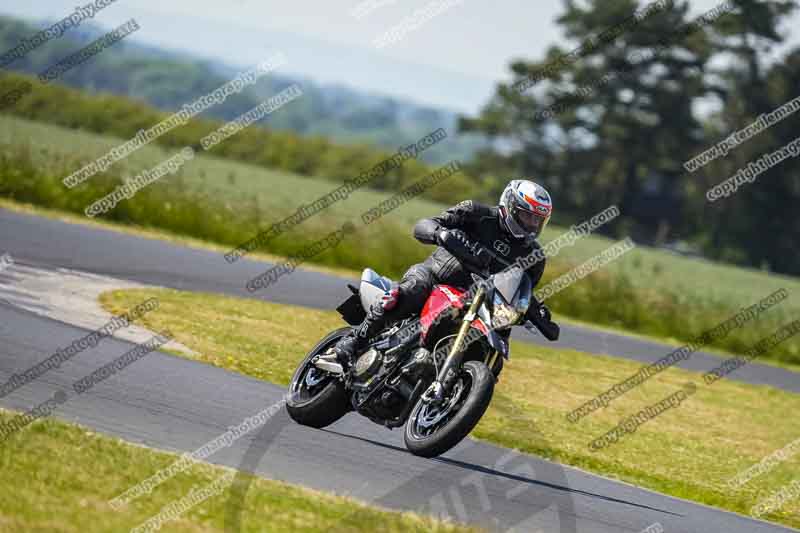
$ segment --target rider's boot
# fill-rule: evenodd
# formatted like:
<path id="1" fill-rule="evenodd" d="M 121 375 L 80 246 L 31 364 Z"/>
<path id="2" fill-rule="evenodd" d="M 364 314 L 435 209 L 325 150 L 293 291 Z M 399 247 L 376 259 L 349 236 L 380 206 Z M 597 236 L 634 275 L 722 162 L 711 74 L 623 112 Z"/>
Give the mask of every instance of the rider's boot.
<path id="1" fill-rule="evenodd" d="M 341 364 L 345 372 L 348 372 L 353 365 L 356 353 L 362 348 L 359 344 L 359 337 L 352 332 L 341 338 L 334 347 L 333 350 L 339 364 Z"/>
<path id="2" fill-rule="evenodd" d="M 386 292 L 382 299 L 372 305 L 363 322 L 350 333 L 339 340 L 333 349 L 338 361 L 347 372 L 354 363 L 355 357 L 366 347 L 367 341 L 384 329 L 388 321 L 386 313 L 396 306 L 399 293 L 396 288 Z"/>

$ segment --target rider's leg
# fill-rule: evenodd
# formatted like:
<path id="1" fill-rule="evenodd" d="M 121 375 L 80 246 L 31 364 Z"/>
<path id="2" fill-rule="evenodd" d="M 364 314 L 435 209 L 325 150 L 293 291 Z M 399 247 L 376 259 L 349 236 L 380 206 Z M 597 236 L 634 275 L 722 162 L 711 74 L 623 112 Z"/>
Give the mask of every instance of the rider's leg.
<path id="1" fill-rule="evenodd" d="M 365 347 L 369 339 L 377 334 L 392 322 L 403 319 L 418 313 L 422 308 L 434 285 L 433 273 L 427 261 L 425 263 L 417 264 L 410 267 L 401 280 L 396 288 L 396 293 L 376 303 L 369 309 L 363 322 L 353 330 L 353 333 L 342 338 L 334 348 L 338 360 L 345 366 L 350 366 L 355 355 Z"/>

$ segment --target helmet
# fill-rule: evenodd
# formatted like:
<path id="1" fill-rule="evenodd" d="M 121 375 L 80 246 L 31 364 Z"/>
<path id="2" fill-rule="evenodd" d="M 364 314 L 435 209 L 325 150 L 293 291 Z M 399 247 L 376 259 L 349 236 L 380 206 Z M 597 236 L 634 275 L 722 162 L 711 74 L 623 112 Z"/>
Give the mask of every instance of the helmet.
<path id="1" fill-rule="evenodd" d="M 552 211 L 552 203 L 549 193 L 541 186 L 531 181 L 525 180 L 513 180 L 506 187 L 501 195 L 499 207 L 501 223 L 512 236 L 519 239 L 528 237 L 537 238 L 541 233 L 549 221 Z"/>

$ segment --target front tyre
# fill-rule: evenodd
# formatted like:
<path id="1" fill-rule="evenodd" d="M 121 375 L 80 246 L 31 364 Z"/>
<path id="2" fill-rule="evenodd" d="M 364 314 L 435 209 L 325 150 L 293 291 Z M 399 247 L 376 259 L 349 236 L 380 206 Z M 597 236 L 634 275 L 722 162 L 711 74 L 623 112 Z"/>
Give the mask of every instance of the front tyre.
<path id="1" fill-rule="evenodd" d="M 350 332 L 351 328 L 343 327 L 330 333 L 317 344 L 306 356 L 294 373 L 290 382 L 286 405 L 288 413 L 293 420 L 300 424 L 316 428 L 323 428 L 335 422 L 347 413 L 350 409 L 350 401 L 343 384 L 338 377 L 321 370 L 311 364 L 311 359 L 318 354 L 323 353 L 336 344 L 338 340 Z"/>
<path id="2" fill-rule="evenodd" d="M 405 427 L 404 438 L 407 449 L 415 455 L 425 457 L 435 457 L 449 450 L 466 437 L 478 423 L 489 406 L 493 393 L 495 379 L 492 373 L 484 363 L 477 361 L 468 361 L 463 366 L 461 373 L 452 388 L 451 394 L 442 402 L 438 404 L 421 400 L 413 408 Z"/>

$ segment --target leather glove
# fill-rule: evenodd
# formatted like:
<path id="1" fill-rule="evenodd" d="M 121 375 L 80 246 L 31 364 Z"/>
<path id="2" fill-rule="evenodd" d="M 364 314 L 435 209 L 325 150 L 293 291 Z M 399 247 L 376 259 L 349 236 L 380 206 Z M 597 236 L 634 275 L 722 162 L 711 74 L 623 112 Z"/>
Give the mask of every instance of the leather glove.
<path id="1" fill-rule="evenodd" d="M 538 304 L 538 306 L 533 306 L 528 310 L 527 317 L 548 340 L 553 341 L 558 340 L 560 333 L 560 328 L 557 323 L 552 321 L 551 314 L 548 308 L 543 304 Z"/>
<path id="2" fill-rule="evenodd" d="M 460 242 L 466 246 L 468 239 L 466 235 L 462 230 L 456 229 L 442 229 L 436 233 L 437 244 L 444 247 L 449 243 Z"/>
<path id="3" fill-rule="evenodd" d="M 549 322 L 551 321 L 551 313 L 549 309 L 546 305 L 542 304 L 541 303 L 536 311 L 541 319 L 542 319 Z"/>

